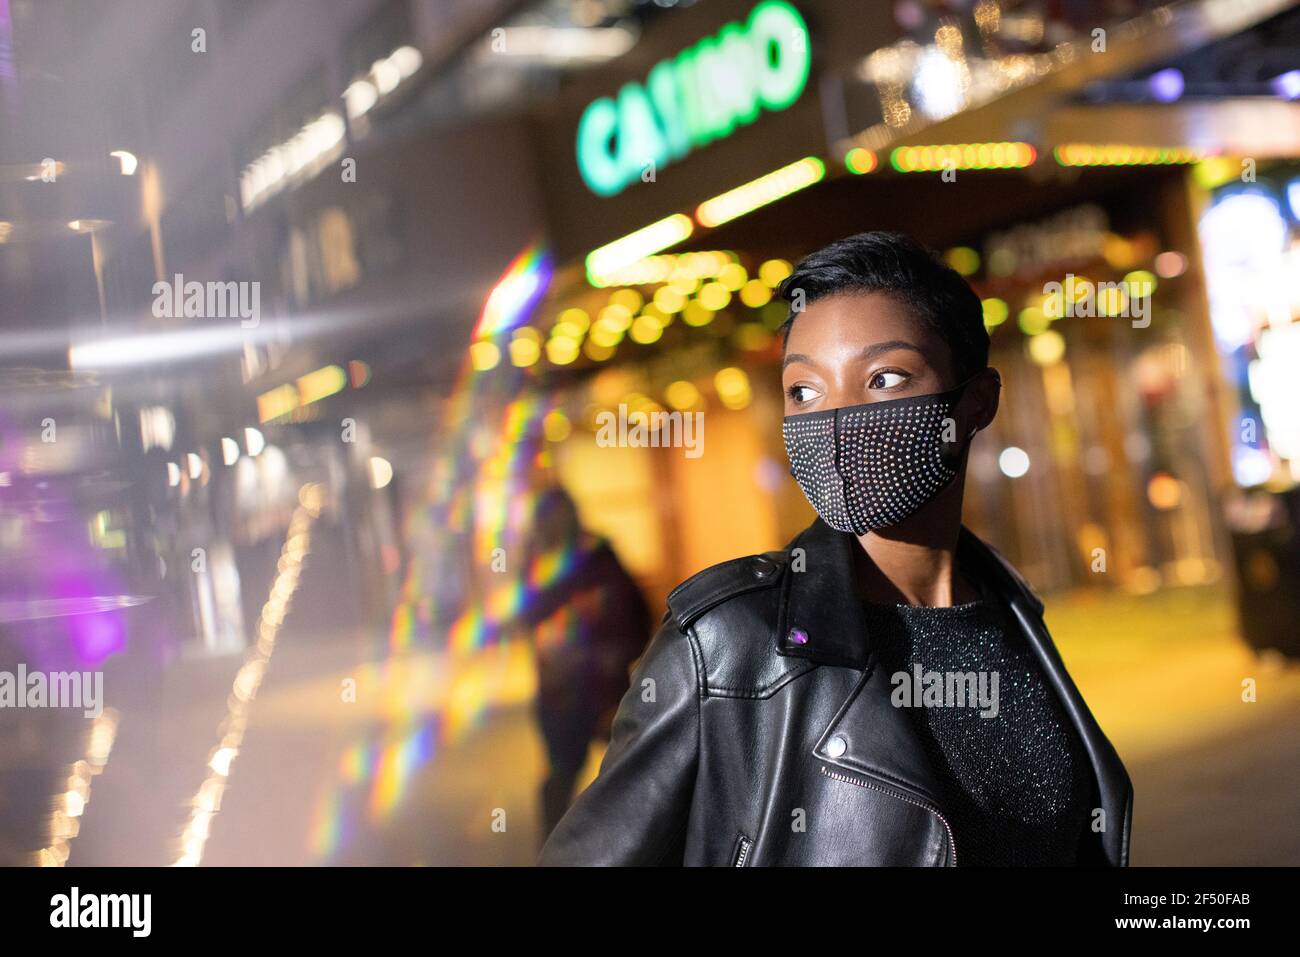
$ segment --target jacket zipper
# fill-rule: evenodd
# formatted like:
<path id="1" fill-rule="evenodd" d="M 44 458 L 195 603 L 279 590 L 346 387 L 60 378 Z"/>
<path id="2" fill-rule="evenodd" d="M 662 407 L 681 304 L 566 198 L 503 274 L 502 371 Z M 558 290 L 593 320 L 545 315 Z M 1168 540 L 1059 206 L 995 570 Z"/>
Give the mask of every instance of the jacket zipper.
<path id="1" fill-rule="evenodd" d="M 837 771 L 832 771 L 824 764 L 820 766 L 821 772 L 830 778 L 884 793 L 919 807 L 934 815 L 943 825 L 947 833 L 952 854 L 951 866 L 957 866 L 957 851 L 953 831 L 947 819 L 933 806 L 908 795 L 894 788 L 889 788 L 859 776 Z"/>
<path id="2" fill-rule="evenodd" d="M 754 843 L 749 838 L 742 834 L 739 840 L 733 867 L 742 867 L 746 866 L 747 859 Z"/>

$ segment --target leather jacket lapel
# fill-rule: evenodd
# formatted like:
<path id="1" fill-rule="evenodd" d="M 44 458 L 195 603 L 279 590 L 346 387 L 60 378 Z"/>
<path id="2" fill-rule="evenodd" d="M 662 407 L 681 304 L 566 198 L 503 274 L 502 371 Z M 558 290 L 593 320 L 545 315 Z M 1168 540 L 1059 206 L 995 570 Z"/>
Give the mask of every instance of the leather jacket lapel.
<path id="1" fill-rule="evenodd" d="M 832 529 L 819 518 L 790 543 L 786 550 L 787 572 L 784 578 L 777 632 L 778 653 L 786 656 L 804 658 L 823 664 L 862 669 L 868 665 L 868 650 L 864 617 L 858 604 L 853 576 L 853 555 L 850 549 L 858 546 L 852 535 Z"/>
<path id="2" fill-rule="evenodd" d="M 998 553 L 963 527 L 957 557 L 966 566 L 977 570 L 1006 601 L 1034 653 L 1042 671 L 1068 716 L 1088 755 L 1097 785 L 1100 804 L 1106 815 L 1105 828 L 1099 839 L 1109 863 L 1124 866 L 1128 863 L 1132 792 L 1127 774 L 1116 752 L 1100 728 L 1065 667 L 1042 619 L 1043 604 L 1020 576 Z"/>
<path id="3" fill-rule="evenodd" d="M 788 548 L 789 569 L 784 580 L 778 636 L 779 654 L 808 659 L 819 664 L 851 668 L 864 673 L 818 739 L 813 752 L 823 762 L 873 779 L 937 804 L 937 779 L 907 712 L 892 705 L 890 675 L 877 673 L 871 640 L 855 586 L 853 549 L 860 547 L 852 534 L 833 530 L 818 517 Z"/>

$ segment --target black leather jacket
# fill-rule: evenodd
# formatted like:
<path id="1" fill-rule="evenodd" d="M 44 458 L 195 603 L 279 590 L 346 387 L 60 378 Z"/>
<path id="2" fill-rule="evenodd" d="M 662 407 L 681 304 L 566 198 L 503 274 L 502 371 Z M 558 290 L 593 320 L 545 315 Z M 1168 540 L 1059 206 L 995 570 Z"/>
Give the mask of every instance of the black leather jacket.
<path id="1" fill-rule="evenodd" d="M 955 865 L 960 850 L 938 800 L 935 776 L 906 716 L 891 704 L 888 676 L 874 672 L 872 651 L 852 582 L 854 536 L 833 530 L 818 519 L 784 550 L 728 561 L 701 572 L 677 587 L 668 597 L 668 612 L 637 667 L 614 722 L 612 739 L 597 779 L 577 800 L 548 839 L 539 861 L 544 865 Z M 1005 601 L 1089 756 L 1096 783 L 1096 822 L 1082 840 L 1080 863 L 1127 865 L 1133 793 L 1127 773 L 1070 679 L 1042 620 L 1042 603 L 1001 555 L 963 528 L 956 557 L 963 571 Z"/>

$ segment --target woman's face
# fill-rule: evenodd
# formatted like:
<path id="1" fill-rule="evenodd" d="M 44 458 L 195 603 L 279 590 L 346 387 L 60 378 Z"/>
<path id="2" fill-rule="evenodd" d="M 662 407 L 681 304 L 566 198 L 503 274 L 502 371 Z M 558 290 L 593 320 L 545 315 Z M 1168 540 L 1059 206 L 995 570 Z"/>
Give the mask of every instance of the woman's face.
<path id="1" fill-rule="evenodd" d="M 815 301 L 796 317 L 787 340 L 783 371 L 784 408 L 786 416 L 901 398 L 944 392 L 957 386 L 948 345 L 912 315 L 908 307 L 889 294 L 878 292 L 839 293 Z"/>

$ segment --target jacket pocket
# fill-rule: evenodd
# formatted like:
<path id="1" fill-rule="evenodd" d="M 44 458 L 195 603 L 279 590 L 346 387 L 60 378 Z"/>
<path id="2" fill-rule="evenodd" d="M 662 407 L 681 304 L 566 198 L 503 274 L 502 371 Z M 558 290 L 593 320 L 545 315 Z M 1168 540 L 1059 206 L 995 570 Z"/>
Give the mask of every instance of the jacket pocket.
<path id="1" fill-rule="evenodd" d="M 739 833 L 738 837 L 733 855 L 732 866 L 737 867 L 746 867 L 753 845 L 753 841 L 743 833 Z"/>
<path id="2" fill-rule="evenodd" d="M 942 826 L 947 838 L 947 849 L 944 864 L 955 867 L 957 862 L 955 840 L 950 823 L 934 805 L 893 786 L 878 783 L 860 772 L 849 772 L 841 767 L 833 771 L 824 763 L 820 768 L 821 773 L 831 779 L 885 794 L 921 809 L 934 816 Z"/>

